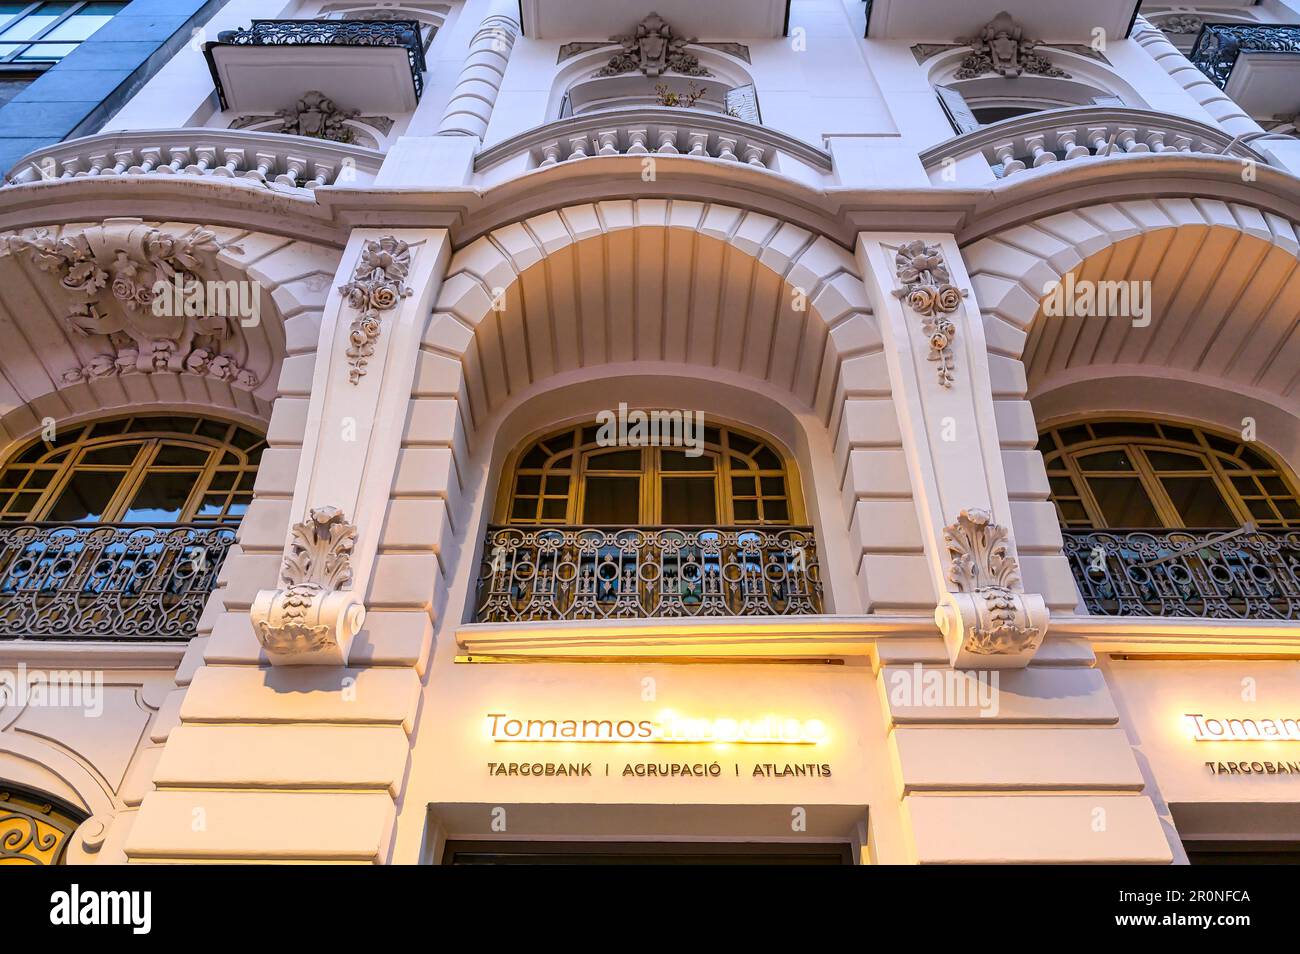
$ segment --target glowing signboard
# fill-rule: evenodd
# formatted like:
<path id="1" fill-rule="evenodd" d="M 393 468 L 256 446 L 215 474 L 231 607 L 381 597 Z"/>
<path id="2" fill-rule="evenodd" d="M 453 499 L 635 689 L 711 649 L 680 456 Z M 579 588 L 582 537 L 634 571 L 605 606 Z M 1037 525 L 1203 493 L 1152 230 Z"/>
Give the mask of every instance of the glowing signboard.
<path id="1" fill-rule="evenodd" d="M 506 713 L 489 713 L 486 717 L 486 734 L 495 742 L 560 743 L 566 742 L 589 743 L 721 744 L 812 745 L 827 741 L 826 727 L 819 719 L 804 720 L 771 714 L 748 719 L 683 717 L 669 710 L 652 719 L 583 718 L 527 718 Z"/>

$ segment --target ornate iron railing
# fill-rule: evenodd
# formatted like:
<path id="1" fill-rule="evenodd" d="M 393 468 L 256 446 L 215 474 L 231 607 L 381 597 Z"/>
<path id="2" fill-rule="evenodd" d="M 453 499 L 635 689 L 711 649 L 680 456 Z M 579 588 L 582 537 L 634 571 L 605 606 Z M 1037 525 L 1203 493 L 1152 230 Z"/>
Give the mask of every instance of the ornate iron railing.
<path id="1" fill-rule="evenodd" d="M 1197 617 L 1220 619 L 1300 619 L 1300 531 L 1267 531 L 1248 526 L 1237 531 L 1205 530 L 1147 530 L 1063 531 L 1065 551 L 1088 611 L 1097 615 L 1128 616 Z"/>
<path id="2" fill-rule="evenodd" d="M 1221 88 L 1225 88 L 1241 53 L 1272 53 L 1293 54 L 1300 53 L 1300 25 L 1288 24 L 1239 24 L 1211 23 L 1204 25 L 1189 56 L 1192 63 L 1208 76 Z"/>
<path id="3" fill-rule="evenodd" d="M 79 525 L 40 523 L 0 526 L 0 638 L 97 639 L 188 639 L 195 634 L 197 621 L 216 582 L 216 576 L 235 537 L 235 528 L 218 526 L 111 524 Z"/>
<path id="4" fill-rule="evenodd" d="M 813 531 L 806 527 L 622 528 L 560 526 L 552 527 L 489 527 L 478 582 L 477 622 L 787 615 L 822 613 L 823 595 Z"/>
<path id="5" fill-rule="evenodd" d="M 248 46 L 327 45 L 342 46 L 375 46 L 405 48 L 410 66 L 416 100 L 421 97 L 423 89 L 423 73 L 427 68 L 420 33 L 420 24 L 414 20 L 253 20 L 249 28 L 220 32 L 216 41 L 205 44 L 204 50 L 224 109 L 226 101 L 212 57 L 212 48 L 223 45 Z"/>

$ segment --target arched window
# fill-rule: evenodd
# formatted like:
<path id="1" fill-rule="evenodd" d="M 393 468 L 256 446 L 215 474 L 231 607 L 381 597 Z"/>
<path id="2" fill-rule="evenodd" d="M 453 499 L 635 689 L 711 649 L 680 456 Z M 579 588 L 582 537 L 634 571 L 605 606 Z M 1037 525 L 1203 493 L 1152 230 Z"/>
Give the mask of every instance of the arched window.
<path id="1" fill-rule="evenodd" d="M 1040 444 L 1061 526 L 1067 529 L 1234 529 L 1250 522 L 1263 529 L 1300 528 L 1300 508 L 1293 482 L 1282 466 L 1268 458 L 1258 445 L 1196 427 L 1145 421 L 1103 420 L 1063 425 L 1043 432 Z"/>
<path id="2" fill-rule="evenodd" d="M 171 416 L 138 416 L 58 428 L 52 441 L 37 437 L 0 471 L 0 523 L 50 522 L 80 524 L 111 523 L 236 525 L 247 509 L 265 438 L 239 425 L 204 418 Z"/>
<path id="3" fill-rule="evenodd" d="M 799 519 L 796 482 L 784 458 L 764 440 L 728 427 L 704 426 L 699 448 L 602 446 L 599 427 L 588 424 L 570 427 L 535 440 L 519 455 L 512 477 L 503 484 L 509 489 L 499 522 L 513 524 L 608 526 L 786 526 Z"/>
<path id="4" fill-rule="evenodd" d="M 489 526 L 478 580 L 475 619 L 480 622 L 513 622 L 533 620 L 703 616 L 795 615 L 822 613 L 822 589 L 814 533 L 804 525 L 797 476 L 791 464 L 768 441 L 732 428 L 706 425 L 686 446 L 609 446 L 600 427 L 587 424 L 567 427 L 525 444 L 502 484 L 497 526 Z M 681 412 L 646 412 L 650 421 L 668 419 Z M 628 414 L 629 436 L 636 425 Z"/>
<path id="5" fill-rule="evenodd" d="M 84 813 L 46 795 L 22 789 L 0 780 L 0 866 L 15 865 L 57 865 L 64 861 L 69 837 L 86 817 Z"/>

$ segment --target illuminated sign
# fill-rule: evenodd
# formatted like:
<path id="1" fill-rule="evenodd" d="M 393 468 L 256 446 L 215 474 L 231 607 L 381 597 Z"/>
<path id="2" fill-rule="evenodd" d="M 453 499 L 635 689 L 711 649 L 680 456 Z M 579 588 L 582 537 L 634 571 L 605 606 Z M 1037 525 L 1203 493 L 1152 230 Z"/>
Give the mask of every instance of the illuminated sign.
<path id="1" fill-rule="evenodd" d="M 1198 741 L 1266 742 L 1271 741 L 1300 741 L 1300 717 L 1280 718 L 1210 718 L 1200 714 L 1186 714 L 1185 718 L 1191 722 L 1193 730 L 1192 737 Z"/>
<path id="2" fill-rule="evenodd" d="M 771 714 L 751 719 L 684 717 L 667 710 L 653 719 L 579 718 L 526 718 L 503 713 L 489 713 L 486 718 L 486 733 L 495 742 L 554 743 L 559 742 L 595 743 L 720 744 L 809 745 L 827 741 L 826 726 L 819 720 L 803 720 Z"/>

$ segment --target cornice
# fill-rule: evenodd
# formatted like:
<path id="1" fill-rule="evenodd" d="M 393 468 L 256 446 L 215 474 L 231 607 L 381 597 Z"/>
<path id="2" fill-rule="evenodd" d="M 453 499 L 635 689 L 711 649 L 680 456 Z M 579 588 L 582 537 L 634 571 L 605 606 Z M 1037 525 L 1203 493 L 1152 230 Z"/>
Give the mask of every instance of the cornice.
<path id="1" fill-rule="evenodd" d="M 815 189 L 771 170 L 684 158 L 662 160 L 656 182 L 641 181 L 639 156 L 621 156 L 536 170 L 485 191 L 470 188 L 412 189 L 321 187 L 310 197 L 284 195 L 262 189 L 188 177 L 98 177 L 43 182 L 0 189 L 0 232 L 126 215 L 161 221 L 186 221 L 260 231 L 342 248 L 353 228 L 448 228 L 457 248 L 507 224 L 567 206 L 593 202 L 645 198 L 721 203 L 769 215 L 825 236 L 851 250 L 860 231 L 951 233 L 964 245 L 1008 228 L 1068 210 L 1105 203 L 1181 197 L 1235 202 L 1300 222 L 1300 178 L 1270 166 L 1255 165 L 1253 181 L 1243 181 L 1241 161 L 1217 156 L 1167 153 L 1062 163 L 981 188 L 941 188 Z"/>

